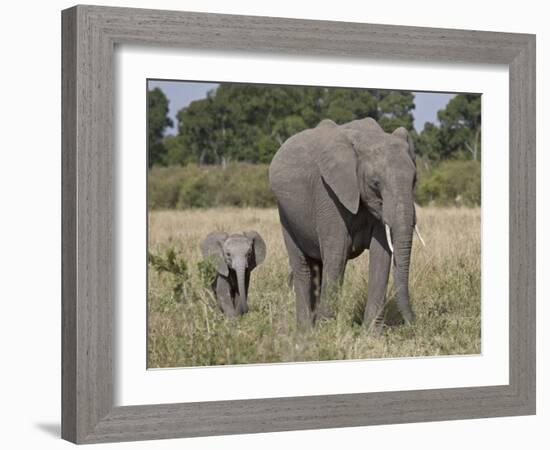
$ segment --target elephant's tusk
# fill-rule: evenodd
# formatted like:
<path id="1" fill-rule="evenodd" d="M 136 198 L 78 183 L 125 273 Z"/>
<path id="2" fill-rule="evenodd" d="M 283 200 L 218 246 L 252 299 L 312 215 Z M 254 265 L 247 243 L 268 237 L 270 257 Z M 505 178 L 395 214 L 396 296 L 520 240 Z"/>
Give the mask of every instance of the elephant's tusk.
<path id="1" fill-rule="evenodd" d="M 420 233 L 417 225 L 415 223 L 415 231 L 420 241 L 425 248 L 426 245 Z"/>
<path id="2" fill-rule="evenodd" d="M 393 254 L 393 246 L 391 236 L 391 232 L 390 228 L 388 224 L 385 224 L 385 228 L 386 236 L 389 248 L 392 254 Z"/>

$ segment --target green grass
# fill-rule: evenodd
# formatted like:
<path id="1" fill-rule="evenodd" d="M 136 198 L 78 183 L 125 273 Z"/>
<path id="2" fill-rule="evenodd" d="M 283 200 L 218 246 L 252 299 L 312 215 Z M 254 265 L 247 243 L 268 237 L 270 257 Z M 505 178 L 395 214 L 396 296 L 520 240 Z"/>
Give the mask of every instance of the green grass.
<path id="1" fill-rule="evenodd" d="M 149 264 L 148 311 L 148 367 L 171 367 L 284 362 L 469 354 L 478 354 L 480 350 L 480 209 L 452 208 L 417 208 L 418 221 L 427 244 L 426 249 L 414 242 L 410 280 L 411 301 L 417 317 L 416 325 L 409 327 L 398 325 L 399 317 L 392 302 L 393 290 L 391 284 L 388 290 L 387 326 L 381 335 L 368 334 L 361 325 L 367 290 L 368 252 L 349 262 L 342 292 L 334 303 L 335 319 L 319 323 L 313 331 L 303 334 L 296 330 L 294 295 L 287 284 L 288 262 L 275 209 L 218 208 L 180 211 L 154 211 L 149 214 L 149 251 L 157 255 L 163 255 L 172 250 L 186 262 L 185 280 L 167 270 L 156 271 L 153 265 Z M 255 229 L 265 238 L 268 252 L 266 261 L 253 272 L 249 296 L 249 314 L 231 322 L 220 311 L 209 287 L 198 246 L 201 239 L 214 228 L 234 232 Z"/>

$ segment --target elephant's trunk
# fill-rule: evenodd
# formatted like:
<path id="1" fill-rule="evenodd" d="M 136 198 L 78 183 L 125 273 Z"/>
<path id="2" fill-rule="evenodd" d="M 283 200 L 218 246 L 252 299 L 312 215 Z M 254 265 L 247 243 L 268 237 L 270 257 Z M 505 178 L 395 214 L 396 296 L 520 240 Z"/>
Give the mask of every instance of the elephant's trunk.
<path id="1" fill-rule="evenodd" d="M 396 303 L 406 323 L 411 324 L 414 320 L 414 315 L 411 308 L 409 300 L 409 274 L 412 240 L 414 227 L 408 225 L 393 228 L 392 233 L 394 241 L 394 285 L 396 289 Z"/>
<path id="2" fill-rule="evenodd" d="M 410 194 L 402 193 L 396 197 L 400 199 L 394 203 L 390 201 L 394 206 L 389 214 L 388 220 L 391 233 L 391 238 L 393 245 L 394 277 L 394 286 L 396 290 L 396 303 L 398 308 L 404 319 L 405 323 L 410 324 L 414 322 L 414 314 L 411 308 L 409 300 L 409 271 L 410 267 L 412 243 L 415 224 L 415 215 L 413 199 Z"/>
<path id="3" fill-rule="evenodd" d="M 237 303 L 235 306 L 238 314 L 244 314 L 248 312 L 247 297 L 245 282 L 246 272 L 246 265 L 243 261 L 235 266 L 236 278 L 237 276 L 238 292 L 239 294 L 237 299 Z"/>

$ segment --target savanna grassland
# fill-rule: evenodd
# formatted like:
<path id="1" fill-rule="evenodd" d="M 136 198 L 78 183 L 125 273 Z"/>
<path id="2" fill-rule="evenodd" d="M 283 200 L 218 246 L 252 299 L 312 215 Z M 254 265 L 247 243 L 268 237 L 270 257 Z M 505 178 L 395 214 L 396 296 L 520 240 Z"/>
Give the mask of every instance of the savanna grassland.
<path id="1" fill-rule="evenodd" d="M 388 289 L 387 327 L 381 335 L 368 334 L 361 325 L 368 283 L 368 251 L 348 263 L 342 291 L 334 305 L 335 319 L 318 323 L 314 330 L 305 335 L 296 330 L 294 295 L 288 285 L 288 262 L 276 209 L 222 207 L 211 209 L 149 211 L 149 251 L 159 256 L 171 251 L 184 266 L 183 275 L 157 270 L 150 263 L 148 273 L 148 367 L 172 367 L 233 364 L 449 355 L 480 353 L 481 335 L 480 208 L 417 208 L 418 221 L 427 245 L 424 249 L 415 237 L 410 274 L 411 301 L 417 317 L 416 325 L 409 327 L 399 326 L 399 316 L 392 301 L 394 295 L 391 283 Z M 249 313 L 235 321 L 228 320 L 220 311 L 208 285 L 208 271 L 202 266 L 199 242 L 212 230 L 222 230 L 232 233 L 251 229 L 258 231 L 267 243 L 267 256 L 265 262 L 253 271 L 249 295 Z"/>

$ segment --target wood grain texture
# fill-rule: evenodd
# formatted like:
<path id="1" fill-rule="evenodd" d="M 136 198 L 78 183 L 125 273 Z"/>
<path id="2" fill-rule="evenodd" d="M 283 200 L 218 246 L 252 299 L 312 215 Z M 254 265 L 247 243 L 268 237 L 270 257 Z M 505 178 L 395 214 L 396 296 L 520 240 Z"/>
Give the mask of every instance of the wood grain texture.
<path id="1" fill-rule="evenodd" d="M 509 288 L 510 294 L 510 385 L 516 387 L 518 397 L 525 402 L 524 407 L 534 412 L 536 401 L 536 344 L 536 316 L 535 312 L 536 300 L 536 144 L 535 39 L 532 39 L 519 53 L 509 65 L 510 79 L 510 154 L 509 158 L 510 176 L 509 194 L 510 198 L 509 244 L 510 248 Z"/>
<path id="2" fill-rule="evenodd" d="M 76 269 L 77 265 L 76 252 L 76 147 L 76 63 L 77 59 L 76 44 L 76 10 L 72 9 L 62 15 L 62 34 L 64 38 L 62 44 L 62 184 L 62 369 L 62 436 L 72 441 L 76 440 L 76 424 L 75 420 L 77 407 L 76 396 L 76 359 L 77 355 L 76 312 Z"/>
<path id="3" fill-rule="evenodd" d="M 533 35 L 381 25 L 86 6 L 78 6 L 62 12 L 63 149 L 62 166 L 63 241 L 62 320 L 62 436 L 69 441 L 84 443 L 260 432 L 530 414 L 535 413 L 535 39 Z M 114 263 L 113 259 L 114 201 L 113 163 L 115 159 L 113 113 L 113 53 L 115 44 L 142 44 L 203 50 L 220 50 L 308 57 L 313 55 L 334 58 L 375 58 L 454 63 L 506 64 L 510 69 L 510 384 L 503 386 L 301 397 L 160 405 L 113 407 L 113 367 Z"/>
<path id="4" fill-rule="evenodd" d="M 113 378 L 111 356 L 112 349 L 113 261 L 112 243 L 113 209 L 112 197 L 113 185 L 112 107 L 112 43 L 107 35 L 97 28 L 83 8 L 74 8 L 63 13 L 63 81 L 68 95 L 63 98 L 63 160 L 63 212 L 69 227 L 63 231 L 63 282 L 68 288 L 62 292 L 63 315 L 63 399 L 72 406 L 62 416 L 62 437 L 79 442 L 91 434 L 97 423 L 112 410 Z"/>

